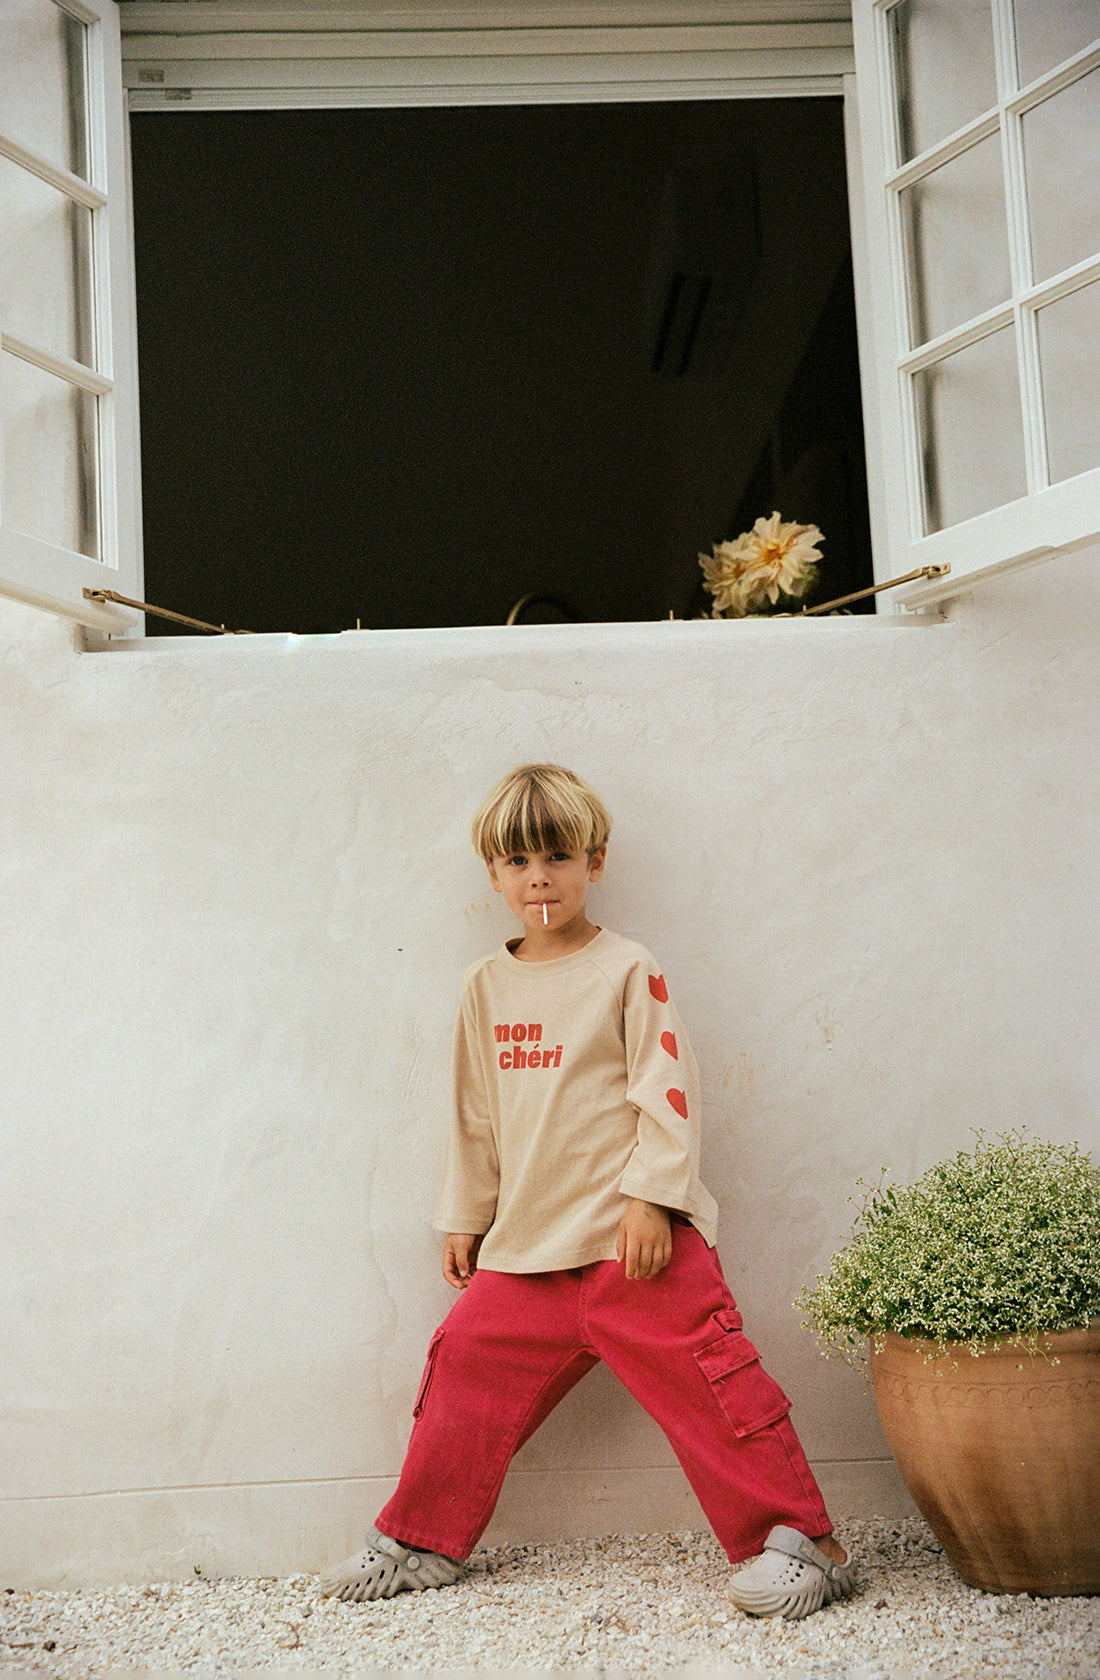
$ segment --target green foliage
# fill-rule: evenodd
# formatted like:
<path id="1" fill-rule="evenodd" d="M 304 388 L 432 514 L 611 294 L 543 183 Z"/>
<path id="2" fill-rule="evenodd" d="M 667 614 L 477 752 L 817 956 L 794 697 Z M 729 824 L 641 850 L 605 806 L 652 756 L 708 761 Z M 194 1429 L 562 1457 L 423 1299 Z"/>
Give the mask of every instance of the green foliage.
<path id="1" fill-rule="evenodd" d="M 800 1293 L 796 1303 L 829 1352 L 857 1364 L 866 1340 L 889 1331 L 946 1345 L 1022 1339 L 1034 1349 L 1042 1332 L 1085 1326 L 1100 1313 L 1100 1171 L 1076 1145 L 1062 1146 L 1032 1139 L 1023 1131 L 1013 1131 L 988 1142 L 979 1132 L 974 1150 L 930 1167 L 913 1185 L 896 1189 L 859 1182 L 865 1196 L 848 1245 L 834 1256 L 828 1271 Z"/>

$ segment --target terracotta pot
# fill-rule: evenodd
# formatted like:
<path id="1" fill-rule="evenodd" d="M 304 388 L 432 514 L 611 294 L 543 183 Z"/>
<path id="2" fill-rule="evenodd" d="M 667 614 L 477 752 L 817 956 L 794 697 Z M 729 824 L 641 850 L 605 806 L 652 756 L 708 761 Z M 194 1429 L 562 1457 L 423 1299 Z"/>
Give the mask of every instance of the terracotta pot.
<path id="1" fill-rule="evenodd" d="M 935 1344 L 888 1333 L 881 1353 L 871 1350 L 871 1376 L 881 1424 L 907 1489 L 962 1580 L 988 1591 L 1050 1596 L 1100 1593 L 1100 1319 L 1088 1328 L 1054 1333 L 1039 1339 L 1048 1357 L 1032 1357 L 1022 1344 L 987 1345 L 976 1358 L 964 1347 L 924 1363 Z"/>

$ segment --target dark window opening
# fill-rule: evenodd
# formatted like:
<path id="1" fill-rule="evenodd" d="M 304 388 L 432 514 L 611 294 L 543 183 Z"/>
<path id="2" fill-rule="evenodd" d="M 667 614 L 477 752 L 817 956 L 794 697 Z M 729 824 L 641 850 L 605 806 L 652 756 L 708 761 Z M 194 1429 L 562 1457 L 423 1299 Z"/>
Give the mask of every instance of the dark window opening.
<path id="1" fill-rule="evenodd" d="M 872 582 L 840 100 L 793 100 L 132 114 L 146 599 L 232 628 L 302 632 L 501 623 L 512 619 L 647 620 L 707 612 L 696 556 L 770 512 L 822 527 L 825 557 L 815 600 Z M 180 633 L 150 618 L 149 634 Z"/>

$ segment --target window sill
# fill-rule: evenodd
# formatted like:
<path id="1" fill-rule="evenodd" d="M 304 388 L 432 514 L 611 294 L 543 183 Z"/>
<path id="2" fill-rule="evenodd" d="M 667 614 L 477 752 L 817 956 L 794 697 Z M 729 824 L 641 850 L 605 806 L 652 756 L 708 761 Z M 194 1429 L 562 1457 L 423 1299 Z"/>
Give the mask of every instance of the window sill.
<path id="1" fill-rule="evenodd" d="M 895 630 L 943 624 L 941 613 L 894 612 L 832 617 L 673 620 L 370 630 L 350 630 L 332 634 L 272 633 L 103 639 L 88 633 L 85 651 L 128 654 L 178 654 L 185 649 L 199 658 L 238 656 L 250 658 L 288 652 L 306 656 L 334 650 L 358 655 L 380 647 L 411 647 L 414 642 L 459 654 L 476 648 L 497 654 L 507 650 L 574 647 L 579 651 L 600 647 L 620 651 L 635 648 L 650 655 L 664 647 L 691 645 L 713 646 L 716 638 L 724 638 L 733 647 L 791 638 L 824 638 L 845 641 Z"/>

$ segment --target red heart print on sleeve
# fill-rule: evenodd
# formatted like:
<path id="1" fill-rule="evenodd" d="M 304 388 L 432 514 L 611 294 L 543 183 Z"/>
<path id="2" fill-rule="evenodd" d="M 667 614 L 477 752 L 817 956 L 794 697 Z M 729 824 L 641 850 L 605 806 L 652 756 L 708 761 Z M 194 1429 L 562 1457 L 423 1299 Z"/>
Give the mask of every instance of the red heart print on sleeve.
<path id="1" fill-rule="evenodd" d="M 679 1089 L 673 1088 L 666 1092 L 667 1100 L 680 1117 L 686 1120 L 688 1115 L 688 1107 L 685 1092 Z"/>
<path id="2" fill-rule="evenodd" d="M 662 975 L 650 975 L 648 982 L 650 991 L 655 1000 L 661 1003 L 668 1003 L 669 995 L 667 985 Z"/>
<path id="3" fill-rule="evenodd" d="M 660 1042 L 663 1048 L 674 1060 L 678 1060 L 678 1048 L 676 1039 L 674 1034 L 670 1031 L 666 1031 L 661 1034 Z"/>

